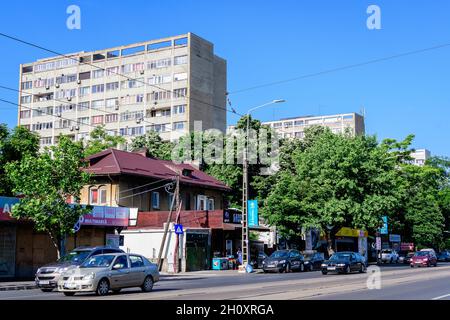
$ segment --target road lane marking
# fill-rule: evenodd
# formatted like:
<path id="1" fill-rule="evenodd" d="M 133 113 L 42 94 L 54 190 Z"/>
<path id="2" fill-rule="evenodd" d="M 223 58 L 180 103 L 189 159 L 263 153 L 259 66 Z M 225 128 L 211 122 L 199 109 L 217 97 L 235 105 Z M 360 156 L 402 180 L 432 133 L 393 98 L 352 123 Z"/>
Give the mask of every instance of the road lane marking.
<path id="1" fill-rule="evenodd" d="M 446 294 L 446 295 L 439 296 L 434 298 L 431 299 L 433 300 L 438 300 L 448 297 L 450 297 L 450 294 Z"/>

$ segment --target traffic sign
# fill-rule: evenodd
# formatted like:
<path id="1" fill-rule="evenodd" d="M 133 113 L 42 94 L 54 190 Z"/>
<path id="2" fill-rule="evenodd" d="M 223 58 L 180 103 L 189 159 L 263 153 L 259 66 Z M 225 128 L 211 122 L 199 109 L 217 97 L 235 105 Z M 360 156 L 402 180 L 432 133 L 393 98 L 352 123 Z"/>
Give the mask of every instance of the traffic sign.
<path id="1" fill-rule="evenodd" d="M 183 226 L 180 224 L 175 224 L 174 228 L 175 230 L 175 234 L 183 234 Z"/>

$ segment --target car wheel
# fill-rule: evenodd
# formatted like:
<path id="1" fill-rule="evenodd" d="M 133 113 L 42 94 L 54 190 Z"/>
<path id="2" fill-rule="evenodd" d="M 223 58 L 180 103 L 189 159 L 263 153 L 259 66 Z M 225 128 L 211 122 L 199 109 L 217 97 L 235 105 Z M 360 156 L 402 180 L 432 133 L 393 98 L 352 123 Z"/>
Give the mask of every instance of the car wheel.
<path id="1" fill-rule="evenodd" d="M 314 268 L 313 264 L 310 264 L 309 267 L 309 271 L 314 271 Z"/>
<path id="2" fill-rule="evenodd" d="M 96 293 L 100 296 L 104 296 L 108 294 L 110 289 L 110 287 L 109 283 L 107 279 L 101 279 L 97 287 Z"/>
<path id="3" fill-rule="evenodd" d="M 366 268 L 364 264 L 361 264 L 361 267 L 359 272 L 361 273 L 365 273 L 366 272 Z"/>
<path id="4" fill-rule="evenodd" d="M 147 276 L 145 279 L 143 284 L 141 288 L 143 292 L 148 292 L 152 291 L 153 287 L 154 284 L 153 279 L 151 276 Z"/>
<path id="5" fill-rule="evenodd" d="M 322 274 L 325 275 L 327 275 L 328 272 L 326 270 L 322 270 Z"/>
<path id="6" fill-rule="evenodd" d="M 64 295 L 67 296 L 74 296 L 75 294 L 75 292 L 64 292 Z"/>
<path id="7" fill-rule="evenodd" d="M 44 292 L 49 293 L 47 292 L 51 292 L 54 290 L 51 288 L 41 288 L 41 291 Z"/>
<path id="8" fill-rule="evenodd" d="M 345 270 L 345 273 L 348 274 L 351 272 L 351 269 L 349 265 L 348 264 Z"/>
<path id="9" fill-rule="evenodd" d="M 412 268 L 414 268 L 414 265 L 412 264 L 409 266 Z"/>
<path id="10" fill-rule="evenodd" d="M 289 263 L 287 263 L 285 269 L 285 273 L 290 273 L 291 271 L 291 267 Z"/>

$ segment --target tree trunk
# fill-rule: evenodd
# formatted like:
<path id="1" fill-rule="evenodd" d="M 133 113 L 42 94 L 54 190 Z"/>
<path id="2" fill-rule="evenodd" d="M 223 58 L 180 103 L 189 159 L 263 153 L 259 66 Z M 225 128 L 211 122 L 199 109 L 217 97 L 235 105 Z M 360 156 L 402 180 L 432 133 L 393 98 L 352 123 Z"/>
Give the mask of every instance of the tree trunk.
<path id="1" fill-rule="evenodd" d="M 54 236 L 51 231 L 48 231 L 48 233 L 50 237 L 53 244 L 54 245 L 57 252 L 57 259 L 59 260 L 61 257 L 61 244 L 60 237 Z"/>
<path id="2" fill-rule="evenodd" d="M 334 254 L 334 250 L 333 249 L 331 235 L 330 231 L 328 231 L 327 234 L 327 248 L 328 256 L 330 257 Z"/>

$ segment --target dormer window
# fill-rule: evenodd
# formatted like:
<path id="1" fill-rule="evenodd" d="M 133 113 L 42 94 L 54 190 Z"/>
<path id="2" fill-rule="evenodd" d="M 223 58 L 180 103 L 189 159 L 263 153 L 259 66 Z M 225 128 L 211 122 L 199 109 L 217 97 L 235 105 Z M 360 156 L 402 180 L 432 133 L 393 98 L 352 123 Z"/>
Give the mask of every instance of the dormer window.
<path id="1" fill-rule="evenodd" d="M 193 170 L 187 169 L 183 169 L 182 171 L 182 175 L 188 177 L 192 177 Z"/>

